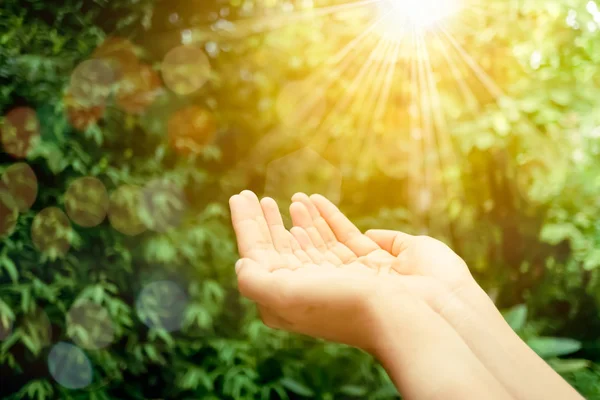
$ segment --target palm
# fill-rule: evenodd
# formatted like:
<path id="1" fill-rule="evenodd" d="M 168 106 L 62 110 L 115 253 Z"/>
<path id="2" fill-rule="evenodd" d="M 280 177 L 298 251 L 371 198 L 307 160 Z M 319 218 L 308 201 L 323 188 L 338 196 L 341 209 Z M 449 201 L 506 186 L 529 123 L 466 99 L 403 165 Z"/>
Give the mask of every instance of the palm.
<path id="1" fill-rule="evenodd" d="M 394 259 L 389 253 L 375 246 L 362 254 L 357 254 L 335 236 L 324 220 L 320 221 L 317 217 L 313 218 L 307 209 L 298 208 L 299 204 L 293 204 L 291 210 L 294 220 L 305 227 L 297 226 L 288 231 L 284 226 L 278 207 L 272 199 L 267 198 L 259 202 L 257 197 L 251 192 L 246 191 L 231 200 L 233 223 L 241 256 L 255 261 L 271 272 L 279 269 L 298 270 L 306 270 L 317 274 L 327 270 L 343 270 L 345 274 L 350 273 L 373 276 L 377 273 L 388 272 Z"/>
<path id="2" fill-rule="evenodd" d="M 421 246 L 415 237 L 407 235 L 401 240 L 390 238 L 388 232 L 375 231 L 375 235 L 363 234 L 330 202 L 321 196 L 295 195 L 290 210 L 294 226 L 289 232 L 284 226 L 280 212 L 274 200 L 266 198 L 260 202 L 254 193 L 245 191 L 230 200 L 232 219 L 237 238 L 240 255 L 246 260 L 238 275 L 239 288 L 243 295 L 257 302 L 263 320 L 267 325 L 362 347 L 371 340 L 365 332 L 349 329 L 349 320 L 355 325 L 369 325 L 370 309 L 378 298 L 390 292 L 410 296 L 404 301 L 423 301 L 439 311 L 447 304 L 449 283 L 459 274 L 452 272 L 445 273 L 443 268 L 448 266 L 442 251 L 431 251 L 431 246 Z M 398 242 L 408 247 L 398 248 Z"/>
<path id="3" fill-rule="evenodd" d="M 245 191 L 230 200 L 233 223 L 237 238 L 240 255 L 247 261 L 237 275 L 241 293 L 259 304 L 262 316 L 267 325 L 360 346 L 365 333 L 348 330 L 348 320 L 360 324 L 368 321 L 357 321 L 358 316 L 367 314 L 364 309 L 369 306 L 365 300 L 389 283 L 381 276 L 389 271 L 394 257 L 382 250 L 374 251 L 365 256 L 358 256 L 340 241 L 325 235 L 327 242 L 318 240 L 323 237 L 310 226 L 305 229 L 296 226 L 290 231 L 285 229 L 278 207 L 272 199 L 267 198 L 260 201 L 253 192 Z M 298 205 L 292 205 L 292 215 L 299 216 L 296 209 Z"/>
<path id="4" fill-rule="evenodd" d="M 338 210 L 336 206 L 322 196 L 316 195 L 309 197 L 304 194 L 297 194 L 292 198 L 296 204 L 291 207 L 294 224 L 303 228 L 308 231 L 312 230 L 318 242 L 319 233 L 323 241 L 327 241 L 330 252 L 342 254 L 354 254 L 359 257 L 359 261 L 373 268 L 385 268 L 396 274 L 427 277 L 434 279 L 446 285 L 451 289 L 455 289 L 471 277 L 469 270 L 464 261 L 447 246 L 441 242 L 429 237 L 408 235 L 400 232 L 380 230 L 375 230 L 362 234 L 355 225 Z"/>

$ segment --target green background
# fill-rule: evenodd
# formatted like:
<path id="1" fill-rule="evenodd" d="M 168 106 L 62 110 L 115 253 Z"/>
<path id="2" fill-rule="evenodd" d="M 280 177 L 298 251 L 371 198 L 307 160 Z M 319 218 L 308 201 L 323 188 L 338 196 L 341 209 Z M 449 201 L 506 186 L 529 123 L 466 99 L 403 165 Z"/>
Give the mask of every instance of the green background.
<path id="1" fill-rule="evenodd" d="M 421 187 L 401 153 L 388 159 L 400 173 L 387 177 L 376 146 L 350 155 L 343 144 L 359 140 L 369 131 L 406 132 L 406 126 L 386 118 L 409 107 L 403 94 L 412 88 L 396 84 L 390 90 L 397 100 L 380 121 L 374 120 L 368 107 L 333 116 L 332 139 L 318 157 L 294 152 L 304 147 L 307 128 L 282 126 L 275 106 L 284 82 L 307 78 L 359 30 L 331 16 L 252 34 L 242 29 L 228 34 L 209 29 L 217 20 L 230 21 L 262 15 L 264 24 L 285 13 L 282 3 L 226 1 L 42 1 L 4 0 L 0 5 L 0 109 L 4 113 L 19 105 L 34 108 L 40 121 L 42 140 L 26 160 L 39 178 L 39 195 L 31 210 L 20 215 L 15 232 L 0 243 L 0 321 L 11 321 L 12 333 L 0 342 L 0 367 L 3 398 L 181 399 L 390 399 L 398 396 L 382 368 L 369 356 L 357 350 L 274 331 L 262 325 L 253 306 L 237 294 L 233 266 L 237 256 L 227 208 L 228 196 L 247 188 L 283 199 L 295 188 L 341 196 L 341 208 L 364 229 L 378 227 L 430 234 L 447 242 L 467 261 L 475 275 L 523 338 L 587 397 L 600 399 L 600 111 L 600 30 L 587 1 L 566 0 L 486 2 L 490 11 L 473 23 L 473 30 L 460 37 L 464 47 L 506 94 L 499 102 L 468 74 L 465 78 L 480 106 L 476 112 L 466 110 L 447 74 L 437 77 L 442 107 L 452 118 L 442 135 L 456 151 L 447 166 L 432 171 L 434 206 L 420 213 L 414 191 Z M 210 50 L 211 76 L 202 89 L 187 97 L 164 91 L 141 117 L 109 106 L 102 120 L 83 132 L 73 129 L 66 119 L 63 98 L 72 70 L 110 36 L 128 37 L 136 46 L 139 58 L 159 70 L 163 54 L 180 43 L 182 32 L 189 29 L 197 46 Z M 122 184 L 143 185 L 154 178 L 166 178 L 185 189 L 186 207 L 182 223 L 175 229 L 130 237 L 120 234 L 106 221 L 93 229 L 74 225 L 70 251 L 64 256 L 37 252 L 30 235 L 34 215 L 49 206 L 65 207 L 65 191 L 75 178 L 95 175 L 111 192 Z M 65 316 L 75 301 L 84 299 L 106 308 L 114 327 L 114 341 L 105 349 L 84 351 L 93 366 L 93 384 L 78 390 L 69 390 L 52 379 L 47 361 L 54 343 L 69 342 Z M 136 313 L 136 298 L 146 283 L 168 279 L 182 286 L 187 298 L 181 330 L 148 329 Z M 172 112 L 193 103 L 212 111 L 219 127 L 214 141 L 196 156 L 182 156 L 169 147 L 165 124 Z M 322 96 L 330 111 L 348 83 L 343 76 Z M 50 332 L 33 322 L 41 309 L 49 317 Z M 5 153 L 0 158 L 3 170 L 17 161 Z M 531 54 L 541 53 L 540 65 L 532 65 Z"/>

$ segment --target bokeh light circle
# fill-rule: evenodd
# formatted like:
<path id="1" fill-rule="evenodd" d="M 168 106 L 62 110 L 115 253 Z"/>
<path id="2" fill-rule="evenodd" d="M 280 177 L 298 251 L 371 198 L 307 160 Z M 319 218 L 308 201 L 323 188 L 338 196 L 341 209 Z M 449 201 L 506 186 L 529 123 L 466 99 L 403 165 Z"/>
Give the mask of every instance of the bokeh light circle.
<path id="1" fill-rule="evenodd" d="M 217 128 L 217 123 L 212 113 L 208 110 L 199 106 L 188 106 L 174 113 L 170 118 L 168 124 L 168 133 L 170 145 L 177 151 L 183 154 L 196 154 L 202 151 L 202 149 L 214 139 Z"/>
<path id="2" fill-rule="evenodd" d="M 70 247 L 70 241 L 72 233 L 72 229 L 68 217 L 63 211 L 56 207 L 48 207 L 39 212 L 34 219 L 32 224 L 31 233 L 33 243 L 40 252 L 56 256 L 64 256 L 68 251 Z"/>
<path id="3" fill-rule="evenodd" d="M 115 79 L 120 79 L 125 75 L 134 71 L 139 67 L 139 60 L 136 54 L 134 45 L 128 39 L 117 37 L 108 37 L 93 53 L 91 58 L 102 59 L 109 62 L 115 74 Z"/>
<path id="4" fill-rule="evenodd" d="M 8 237 L 14 232 L 18 219 L 19 214 L 18 203 L 14 198 L 8 186 L 2 181 L 0 181 L 0 238 Z"/>
<path id="5" fill-rule="evenodd" d="M 69 92 L 74 102 L 78 105 L 88 107 L 104 106 L 110 94 L 117 75 L 109 62 L 103 59 L 90 59 L 79 64 L 72 73 L 70 81 Z"/>
<path id="6" fill-rule="evenodd" d="M 146 230 L 146 226 L 141 219 L 139 215 L 139 210 L 142 205 L 142 188 L 132 185 L 122 185 L 115 190 L 110 196 L 108 215 L 109 221 L 114 229 L 128 236 L 134 236 L 142 233 Z"/>
<path id="7" fill-rule="evenodd" d="M 174 92 L 180 95 L 188 95 L 197 91 L 205 84 L 209 77 L 211 68 L 209 60 L 207 56 L 200 48 L 190 45 L 185 45 L 174 48 L 165 55 L 162 65 L 162 75 L 166 86 Z"/>
<path id="8" fill-rule="evenodd" d="M 104 348 L 110 345 L 114 340 L 115 333 L 113 323 L 107 310 L 103 307 L 95 303 L 88 301 L 83 301 L 73 305 L 68 312 L 66 318 L 67 334 L 73 341 L 76 344 L 82 348 L 90 350 L 95 350 Z"/>
<path id="9" fill-rule="evenodd" d="M 178 227 L 181 222 L 186 209 L 187 204 L 184 191 L 180 186 L 166 179 L 157 179 L 148 183 L 143 189 L 142 206 L 140 210 L 140 214 L 148 229 L 156 232 L 163 233 L 170 229 Z"/>
<path id="10" fill-rule="evenodd" d="M 98 225 L 105 219 L 109 205 L 109 197 L 104 185 L 99 179 L 92 177 L 85 177 L 77 179 L 70 184 L 65 195 L 65 206 L 67 214 L 72 221 L 81 226 L 86 227 L 93 227 Z"/>
<path id="11" fill-rule="evenodd" d="M 48 357 L 48 368 L 51 375 L 59 384 L 68 389 L 82 389 L 88 386 L 92 383 L 93 376 L 93 372 L 91 363 L 85 352 L 78 347 L 72 344 L 64 342 L 59 342 L 52 347 Z"/>
<path id="12" fill-rule="evenodd" d="M 85 131 L 92 126 L 98 123 L 98 122 L 103 116 L 106 108 L 104 104 L 100 105 L 92 106 L 83 105 L 74 99 L 70 92 L 65 94 L 64 101 L 66 114 L 69 124 L 78 131 Z"/>
<path id="13" fill-rule="evenodd" d="M 17 158 L 25 158 L 29 152 L 37 142 L 40 136 L 40 124 L 35 110 L 28 107 L 19 107 L 11 110 L 6 114 L 1 127 L 1 140 L 5 152 Z"/>
<path id="14" fill-rule="evenodd" d="M 288 202 L 295 193 L 302 192 L 311 194 L 319 193 L 327 197 L 337 205 L 341 199 L 342 173 L 337 167 L 324 158 L 310 147 L 304 147 L 285 156 L 272 161 L 267 166 L 264 195 L 271 197 L 281 203 Z"/>
<path id="15" fill-rule="evenodd" d="M 31 167 L 25 163 L 17 163 L 8 167 L 2 176 L 2 180 L 12 195 L 20 212 L 27 212 L 35 202 L 38 194 L 38 181 L 35 173 Z"/>
<path id="16" fill-rule="evenodd" d="M 158 74 L 151 66 L 145 64 L 141 64 L 132 71 L 127 71 L 118 84 L 117 103 L 125 112 L 136 115 L 143 114 L 146 109 L 152 104 L 161 92 L 161 80 Z"/>
<path id="17" fill-rule="evenodd" d="M 173 332 L 181 329 L 185 310 L 188 300 L 186 293 L 175 283 L 171 281 L 165 280 L 163 281 L 156 281 L 148 284 L 143 288 L 138 297 L 136 303 L 136 310 L 138 317 L 148 328 L 163 329 L 169 332 Z"/>

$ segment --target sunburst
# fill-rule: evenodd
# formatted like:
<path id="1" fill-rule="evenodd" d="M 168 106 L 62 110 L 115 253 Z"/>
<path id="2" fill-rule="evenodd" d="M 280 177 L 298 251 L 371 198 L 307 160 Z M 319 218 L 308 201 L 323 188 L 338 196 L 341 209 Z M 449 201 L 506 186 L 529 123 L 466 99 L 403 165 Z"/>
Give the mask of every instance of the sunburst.
<path id="1" fill-rule="evenodd" d="M 305 1 L 301 8 L 251 18 L 238 24 L 236 36 L 263 34 L 277 35 L 286 30 L 306 26 L 307 31 L 329 27 L 326 41 L 336 49 L 303 79 L 295 98 L 285 97 L 288 115 L 280 115 L 281 120 L 306 121 L 306 126 L 294 130 L 297 139 L 341 164 L 353 164 L 352 170 L 372 170 L 375 166 L 399 179 L 413 179 L 421 189 L 431 191 L 436 199 L 460 196 L 462 188 L 450 187 L 451 182 L 458 183 L 461 179 L 446 179 L 449 170 L 455 171 L 461 156 L 452 133 L 453 117 L 446 109 L 444 101 L 451 97 L 458 104 L 462 104 L 461 115 L 474 115 L 482 110 L 488 101 L 497 102 L 505 96 L 501 86 L 480 64 L 481 54 L 473 52 L 472 44 L 491 18 L 501 14 L 507 6 L 502 1 L 466 0 L 361 0 L 350 2 L 342 0 L 319 0 L 308 8 Z M 408 154 L 410 158 L 396 161 L 410 164 L 410 168 L 385 168 L 377 159 L 394 160 L 393 154 Z M 251 154 L 252 164 L 271 157 L 260 142 Z M 270 136 L 278 136 L 283 144 L 291 133 L 282 134 L 283 129 L 275 128 Z M 312 117 L 318 112 L 321 116 L 317 122 Z M 271 152 L 276 152 L 277 146 L 271 146 Z"/>

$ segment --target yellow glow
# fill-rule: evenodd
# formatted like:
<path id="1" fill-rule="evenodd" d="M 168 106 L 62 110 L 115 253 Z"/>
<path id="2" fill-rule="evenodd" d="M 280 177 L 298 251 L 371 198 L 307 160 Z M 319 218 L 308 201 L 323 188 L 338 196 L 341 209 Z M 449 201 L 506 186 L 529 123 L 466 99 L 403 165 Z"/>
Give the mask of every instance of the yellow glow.
<path id="1" fill-rule="evenodd" d="M 418 33 L 432 29 L 441 24 L 456 14 L 461 8 L 462 0 L 382 0 L 377 3 L 378 11 L 382 20 L 382 30 L 386 36 L 393 36 L 397 38 L 403 36 L 407 33 Z"/>

